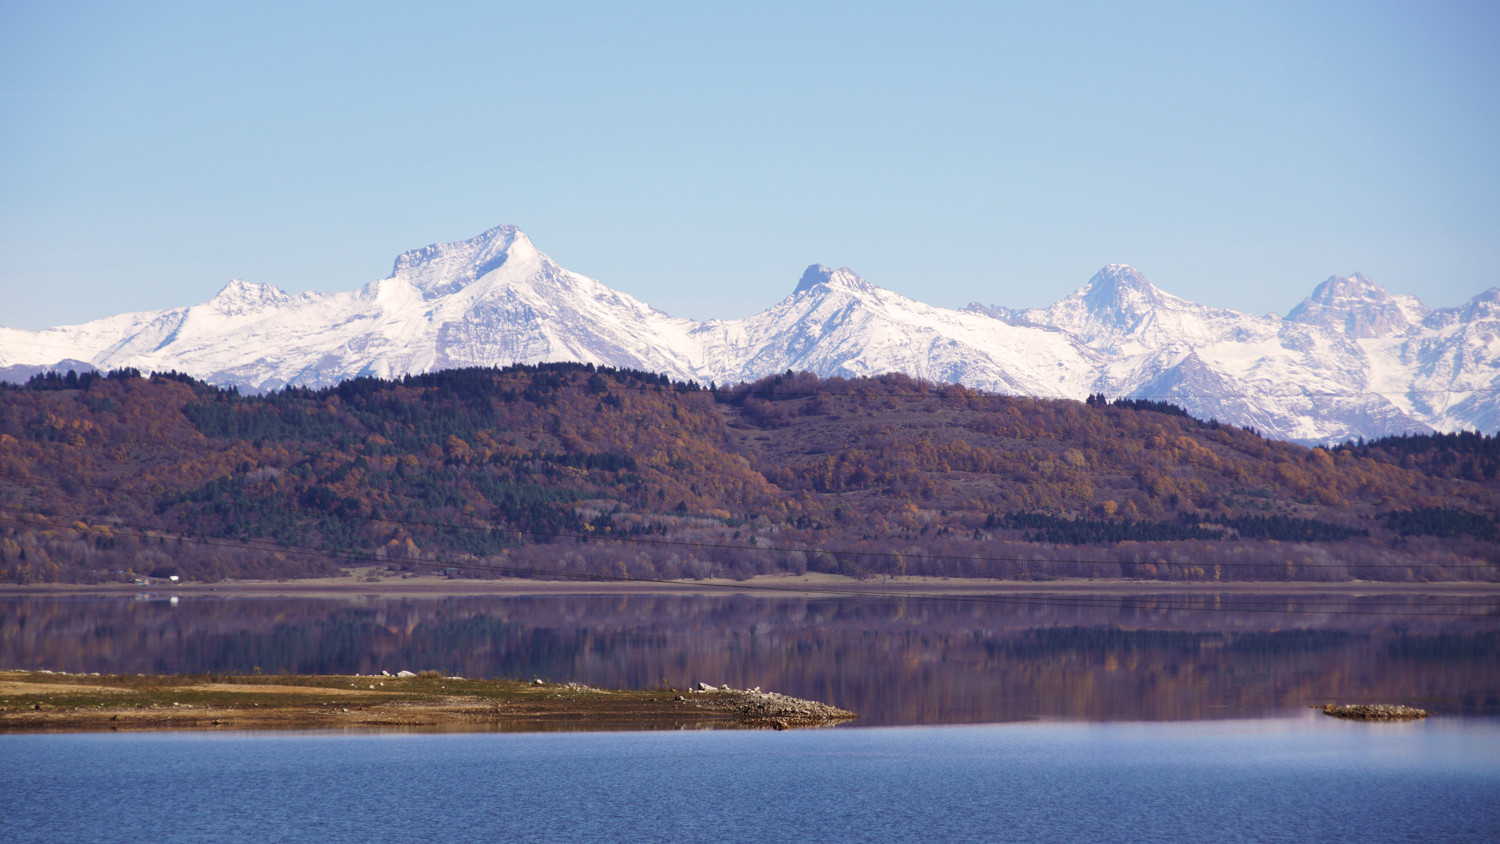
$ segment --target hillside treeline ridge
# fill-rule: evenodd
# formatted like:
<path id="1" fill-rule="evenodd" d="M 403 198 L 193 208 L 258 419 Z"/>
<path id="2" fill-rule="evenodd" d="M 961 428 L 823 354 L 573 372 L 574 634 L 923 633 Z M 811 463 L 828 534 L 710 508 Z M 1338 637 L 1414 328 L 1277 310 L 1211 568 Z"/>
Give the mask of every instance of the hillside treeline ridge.
<path id="1" fill-rule="evenodd" d="M 815 571 L 863 577 L 1130 578 L 1201 581 L 1496 580 L 1500 440 L 1478 432 L 1395 437 L 1318 449 L 1267 439 L 1250 430 L 1192 418 L 1170 404 L 1090 397 L 1086 402 L 996 395 L 897 375 L 846 379 L 791 372 L 725 388 L 586 364 L 541 364 L 452 370 L 392 379 L 358 378 L 324 389 L 291 388 L 251 397 L 176 373 L 43 374 L 20 386 L 0 387 L 0 580 L 97 582 L 167 572 L 201 580 L 329 575 L 351 564 L 379 564 L 398 570 L 445 569 L 458 576 L 734 577 Z"/>

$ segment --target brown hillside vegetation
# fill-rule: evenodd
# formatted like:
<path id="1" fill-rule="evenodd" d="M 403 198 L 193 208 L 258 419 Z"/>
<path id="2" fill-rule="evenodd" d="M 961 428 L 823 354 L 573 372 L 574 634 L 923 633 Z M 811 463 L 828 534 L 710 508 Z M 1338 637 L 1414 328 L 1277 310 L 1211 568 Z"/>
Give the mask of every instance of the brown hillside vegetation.
<path id="1" fill-rule="evenodd" d="M 823 571 L 860 576 L 901 575 L 1020 578 L 1094 577 L 1187 580 L 1496 580 L 1500 444 L 1480 434 L 1438 435 L 1309 449 L 1146 403 L 1026 399 L 922 383 L 900 375 L 848 380 L 790 373 L 727 389 L 703 389 L 645 373 L 556 364 L 452 371 L 389 381 L 362 378 L 322 391 L 294 389 L 248 398 L 176 375 L 45 378 L 0 391 L 0 578 L 11 581 L 99 581 L 166 573 L 196 579 L 325 575 L 348 563 L 450 569 L 460 576 L 687 578 Z"/>

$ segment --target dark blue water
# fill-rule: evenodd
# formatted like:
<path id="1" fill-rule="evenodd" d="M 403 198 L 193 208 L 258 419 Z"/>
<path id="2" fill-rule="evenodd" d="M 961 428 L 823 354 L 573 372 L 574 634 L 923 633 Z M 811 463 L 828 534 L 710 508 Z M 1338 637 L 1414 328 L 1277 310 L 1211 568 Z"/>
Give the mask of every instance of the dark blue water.
<path id="1" fill-rule="evenodd" d="M 1310 713 L 1292 719 L 1142 724 L 1025 724 L 852 730 L 578 734 L 109 734 L 0 736 L 0 842 L 208 842 L 683 841 L 1500 841 L 1500 721 L 1456 717 L 1390 725 L 1347 723 Z"/>

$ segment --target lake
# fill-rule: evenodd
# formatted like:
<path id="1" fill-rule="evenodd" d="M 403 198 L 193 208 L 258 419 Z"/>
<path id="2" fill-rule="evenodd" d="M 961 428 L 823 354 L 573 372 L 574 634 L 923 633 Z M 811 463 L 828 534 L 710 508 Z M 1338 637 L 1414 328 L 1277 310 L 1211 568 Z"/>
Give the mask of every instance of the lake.
<path id="1" fill-rule="evenodd" d="M 0 839 L 9 842 L 282 842 L 627 841 L 1219 841 L 1486 841 L 1500 834 L 1500 725 L 1489 718 L 1381 725 L 1345 723 L 1310 712 L 1294 718 L 1145 724 L 1033 724 L 800 731 L 722 731 L 591 734 L 166 734 L 0 735 Z"/>
<path id="2" fill-rule="evenodd" d="M 820 699 L 862 713 L 855 725 L 824 730 L 582 733 L 192 733 L 0 735 L 0 841 L 567 841 L 691 839 L 802 841 L 1500 841 L 1500 611 L 1494 598 L 1321 595 L 1046 597 L 1024 600 L 642 595 L 469 598 L 235 599 L 0 598 L 0 665 L 100 672 L 362 672 L 433 668 L 474 677 L 535 677 L 608 686 L 727 682 Z M 1333 700 L 1410 702 L 1438 713 L 1422 723 L 1377 724 L 1338 722 L 1306 707 Z"/>
<path id="3" fill-rule="evenodd" d="M 1500 597 L 1447 597 L 1304 595 L 1041 596 L 962 600 L 854 597 L 675 596 L 632 594 L 461 598 L 235 599 L 145 597 L 139 600 L 0 598 L 0 666 L 103 673 L 371 673 L 434 669 L 469 677 L 541 678 L 604 687 L 688 686 L 699 682 L 761 688 L 824 701 L 860 713 L 859 726 L 936 725 L 1051 719 L 1098 721 L 1266 717 L 1293 714 L 1315 702 L 1385 700 L 1417 705 L 1443 714 L 1500 715 Z"/>

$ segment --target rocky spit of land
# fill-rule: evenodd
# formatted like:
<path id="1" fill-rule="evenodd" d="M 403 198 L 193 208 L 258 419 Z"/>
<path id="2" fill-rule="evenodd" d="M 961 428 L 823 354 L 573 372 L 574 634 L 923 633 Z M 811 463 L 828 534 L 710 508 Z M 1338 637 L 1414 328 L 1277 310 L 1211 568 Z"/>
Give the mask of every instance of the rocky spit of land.
<path id="1" fill-rule="evenodd" d="M 690 702 L 706 710 L 733 713 L 745 727 L 769 727 L 777 729 L 825 725 L 855 718 L 855 714 L 826 704 L 771 692 L 763 692 L 759 687 L 745 690 L 736 690 L 727 685 L 718 687 L 701 682 L 691 697 L 678 697 L 679 702 Z"/>
<path id="2" fill-rule="evenodd" d="M 1428 717 L 1430 713 L 1425 710 L 1404 705 L 1390 704 L 1327 704 L 1319 707 L 1326 715 L 1351 720 L 1378 721 L 1401 721 L 1416 720 Z"/>
<path id="3" fill-rule="evenodd" d="M 826 704 L 753 689 L 743 690 L 700 684 L 697 689 L 609 690 L 537 680 L 470 680 L 432 672 L 368 675 L 266 676 L 220 675 L 171 676 L 66 674 L 41 671 L 0 671 L 0 732 L 202 729 L 382 729 L 458 731 L 519 731 L 717 728 L 787 728 L 829 726 L 858 716 Z"/>

